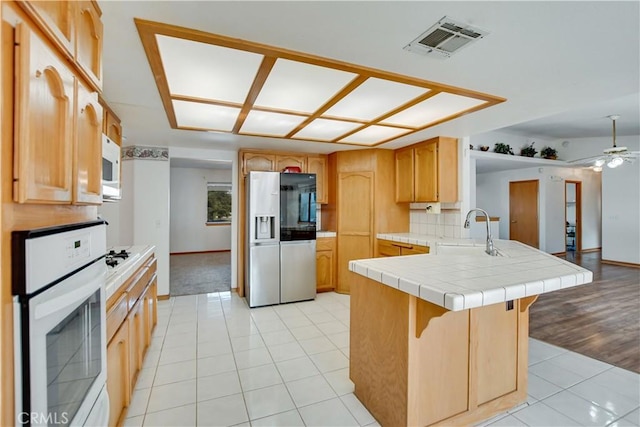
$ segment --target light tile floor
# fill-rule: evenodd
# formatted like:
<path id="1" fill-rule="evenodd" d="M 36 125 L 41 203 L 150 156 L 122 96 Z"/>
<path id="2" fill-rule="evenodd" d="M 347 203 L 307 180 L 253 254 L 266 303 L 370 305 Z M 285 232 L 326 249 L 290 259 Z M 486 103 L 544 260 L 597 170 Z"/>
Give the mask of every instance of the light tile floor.
<path id="1" fill-rule="evenodd" d="M 349 350 L 349 296 L 322 292 L 315 301 L 251 309 L 236 293 L 223 292 L 172 298 L 158 303 L 158 324 L 138 380 L 125 426 L 356 426 L 379 425 L 353 394 L 353 386 L 348 376 Z M 528 402 L 478 425 L 485 426 L 640 426 L 640 375 L 613 366 L 530 338 Z"/>

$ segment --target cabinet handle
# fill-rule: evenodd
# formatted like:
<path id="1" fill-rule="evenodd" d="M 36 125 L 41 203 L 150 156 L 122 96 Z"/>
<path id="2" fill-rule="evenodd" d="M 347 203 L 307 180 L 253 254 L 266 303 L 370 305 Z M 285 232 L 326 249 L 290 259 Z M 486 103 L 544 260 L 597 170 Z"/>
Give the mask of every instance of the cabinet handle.
<path id="1" fill-rule="evenodd" d="M 42 76 L 42 71 L 40 70 L 36 70 L 35 73 L 35 77 L 38 78 Z"/>

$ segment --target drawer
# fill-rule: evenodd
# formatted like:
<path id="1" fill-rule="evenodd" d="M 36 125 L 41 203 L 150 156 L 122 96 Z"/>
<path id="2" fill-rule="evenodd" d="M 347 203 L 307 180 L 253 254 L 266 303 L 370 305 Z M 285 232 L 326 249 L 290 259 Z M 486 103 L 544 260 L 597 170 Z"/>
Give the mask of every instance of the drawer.
<path id="1" fill-rule="evenodd" d="M 143 266 L 135 273 L 129 284 L 126 289 L 126 291 L 128 298 L 128 309 L 131 310 L 136 302 L 142 294 L 148 282 L 148 267 Z"/>
<path id="2" fill-rule="evenodd" d="M 335 250 L 335 238 L 320 238 L 316 240 L 316 251 L 331 250 Z"/>
<path id="3" fill-rule="evenodd" d="M 127 294 L 125 291 L 112 306 L 107 313 L 107 317 L 106 330 L 107 331 L 106 342 L 109 343 L 111 339 L 115 334 L 125 319 L 128 313 L 128 299 Z"/>
<path id="4" fill-rule="evenodd" d="M 400 256 L 400 247 L 387 240 L 378 240 L 378 256 Z"/>

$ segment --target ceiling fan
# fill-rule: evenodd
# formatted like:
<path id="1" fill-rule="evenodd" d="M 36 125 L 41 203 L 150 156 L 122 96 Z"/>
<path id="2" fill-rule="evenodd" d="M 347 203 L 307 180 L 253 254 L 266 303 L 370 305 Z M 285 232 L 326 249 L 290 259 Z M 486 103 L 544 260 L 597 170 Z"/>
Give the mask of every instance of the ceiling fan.
<path id="1" fill-rule="evenodd" d="M 618 147 L 616 144 L 616 120 L 621 116 L 617 115 L 607 116 L 612 120 L 613 134 L 613 146 L 610 148 L 604 149 L 602 155 L 594 156 L 570 161 L 567 163 L 576 164 L 591 164 L 592 169 L 597 172 L 602 172 L 602 166 L 606 164 L 610 168 L 615 168 L 627 162 L 632 163 L 640 156 L 640 151 L 629 151 L 627 147 Z"/>

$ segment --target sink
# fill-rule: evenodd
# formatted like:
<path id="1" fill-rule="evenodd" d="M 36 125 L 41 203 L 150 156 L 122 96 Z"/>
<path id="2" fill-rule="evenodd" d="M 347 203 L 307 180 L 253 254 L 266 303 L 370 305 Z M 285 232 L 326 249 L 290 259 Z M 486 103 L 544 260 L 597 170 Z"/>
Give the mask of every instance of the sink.
<path id="1" fill-rule="evenodd" d="M 440 244 L 436 246 L 435 255 L 453 255 L 476 256 L 489 256 L 486 252 L 486 246 L 475 246 L 453 245 Z M 498 256 L 503 256 L 503 254 L 498 250 Z"/>

